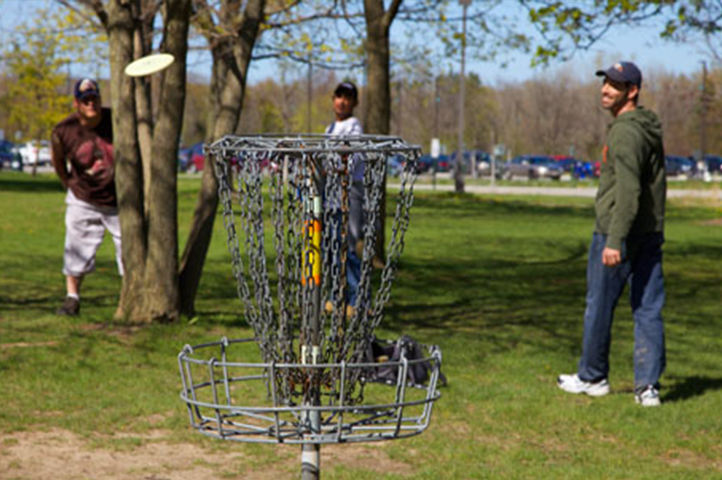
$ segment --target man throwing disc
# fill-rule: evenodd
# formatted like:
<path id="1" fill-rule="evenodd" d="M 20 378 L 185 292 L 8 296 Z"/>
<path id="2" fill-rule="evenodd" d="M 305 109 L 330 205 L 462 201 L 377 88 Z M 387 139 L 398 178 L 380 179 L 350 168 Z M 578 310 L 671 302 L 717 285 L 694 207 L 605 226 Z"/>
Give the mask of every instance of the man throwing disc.
<path id="1" fill-rule="evenodd" d="M 114 178 L 113 135 L 110 109 L 101 107 L 101 98 L 98 84 L 93 80 L 85 78 L 77 82 L 74 89 L 74 106 L 75 112 L 56 125 L 52 133 L 52 162 L 59 178 L 66 190 L 66 231 L 63 272 L 66 278 L 67 295 L 63 304 L 56 313 L 60 315 L 78 315 L 80 310 L 80 288 L 84 276 L 95 270 L 95 257 L 106 230 L 110 233 L 114 243 L 119 274 L 123 274 L 121 255 L 121 232 L 117 208 Z"/>

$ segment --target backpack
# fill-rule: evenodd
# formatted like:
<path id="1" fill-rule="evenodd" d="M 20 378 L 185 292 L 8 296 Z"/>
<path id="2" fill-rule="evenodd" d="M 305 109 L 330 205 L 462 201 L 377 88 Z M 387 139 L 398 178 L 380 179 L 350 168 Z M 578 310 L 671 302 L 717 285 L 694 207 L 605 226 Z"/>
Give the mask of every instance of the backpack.
<path id="1" fill-rule="evenodd" d="M 427 357 L 425 348 L 409 336 L 405 335 L 396 341 L 380 340 L 374 336 L 368 348 L 364 359 L 365 363 L 376 363 L 381 366 L 367 368 L 366 376 L 369 381 L 391 384 L 396 384 L 398 379 L 399 365 L 383 366 L 383 362 L 399 362 L 404 352 L 406 360 L 419 360 Z M 429 361 L 408 364 L 406 384 L 415 385 L 422 385 L 430 378 L 432 367 Z M 447 380 L 443 373 L 439 370 L 439 380 L 443 386 L 447 386 Z"/>

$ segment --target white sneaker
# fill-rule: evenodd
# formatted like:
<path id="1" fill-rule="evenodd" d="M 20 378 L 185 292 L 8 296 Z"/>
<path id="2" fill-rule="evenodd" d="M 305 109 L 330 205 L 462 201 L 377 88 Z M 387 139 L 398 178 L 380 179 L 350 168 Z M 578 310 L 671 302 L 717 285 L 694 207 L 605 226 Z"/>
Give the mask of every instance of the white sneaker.
<path id="1" fill-rule="evenodd" d="M 661 402 L 658 390 L 650 385 L 643 391 L 641 393 L 635 394 L 635 402 L 640 405 L 644 407 L 653 407 L 660 406 Z"/>
<path id="2" fill-rule="evenodd" d="M 607 395 L 610 391 L 610 386 L 606 378 L 597 382 L 587 382 L 580 379 L 576 373 L 572 375 L 560 375 L 557 380 L 558 387 L 569 393 L 578 394 L 584 393 L 590 396 L 602 396 Z"/>

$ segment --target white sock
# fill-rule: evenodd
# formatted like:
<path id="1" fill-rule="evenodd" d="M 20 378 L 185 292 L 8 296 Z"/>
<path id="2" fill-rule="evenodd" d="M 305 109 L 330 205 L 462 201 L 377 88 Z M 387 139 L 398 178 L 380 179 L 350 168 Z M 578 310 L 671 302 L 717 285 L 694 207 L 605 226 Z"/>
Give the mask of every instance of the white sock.
<path id="1" fill-rule="evenodd" d="M 67 295 L 68 298 L 72 298 L 78 301 L 79 301 L 79 294 L 75 294 L 69 293 Z"/>

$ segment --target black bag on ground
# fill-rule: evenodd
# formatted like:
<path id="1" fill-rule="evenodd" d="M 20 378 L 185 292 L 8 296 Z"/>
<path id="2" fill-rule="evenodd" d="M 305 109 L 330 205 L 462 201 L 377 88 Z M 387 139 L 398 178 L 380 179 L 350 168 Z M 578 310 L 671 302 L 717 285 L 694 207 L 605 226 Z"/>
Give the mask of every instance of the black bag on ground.
<path id="1" fill-rule="evenodd" d="M 367 350 L 365 362 L 379 364 L 379 367 L 368 367 L 367 380 L 391 384 L 396 384 L 400 370 L 398 365 L 383 365 L 387 362 L 400 362 L 403 352 L 408 361 L 426 359 L 425 348 L 409 336 L 405 335 L 394 342 L 380 340 L 374 337 Z M 422 385 L 429 379 L 432 371 L 432 366 L 429 361 L 409 363 L 406 380 L 408 384 Z M 444 387 L 447 383 L 446 377 L 439 370 L 439 381 Z"/>

